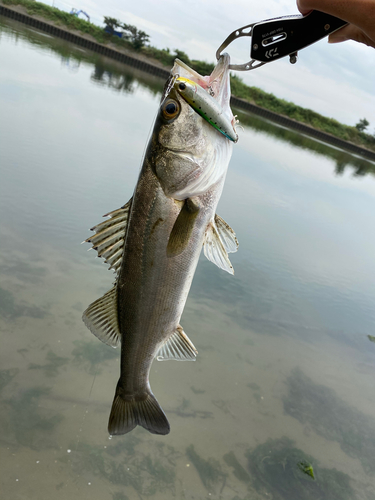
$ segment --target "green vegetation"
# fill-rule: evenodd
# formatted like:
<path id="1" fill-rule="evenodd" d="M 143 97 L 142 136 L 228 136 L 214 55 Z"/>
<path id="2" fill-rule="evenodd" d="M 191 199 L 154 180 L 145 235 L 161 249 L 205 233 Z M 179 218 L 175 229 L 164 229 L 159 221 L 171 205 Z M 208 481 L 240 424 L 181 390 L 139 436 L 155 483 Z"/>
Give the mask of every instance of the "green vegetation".
<path id="1" fill-rule="evenodd" d="M 320 467 L 315 459 L 294 446 L 294 442 L 286 437 L 278 439 L 270 439 L 253 450 L 247 452 L 248 465 L 256 490 L 260 493 L 272 494 L 272 500 L 353 500 L 357 498 L 351 486 L 351 480 L 349 476 L 337 470 Z M 314 479 L 311 474 L 312 468 L 311 463 L 314 463 Z M 310 472 L 306 471 L 311 466 Z"/>
<path id="2" fill-rule="evenodd" d="M 366 118 L 362 119 L 360 119 L 358 123 L 355 126 L 358 131 L 363 132 L 370 124 Z"/>
<path id="3" fill-rule="evenodd" d="M 32 0 L 0 0 L 6 5 L 21 5 L 25 7 L 29 15 L 39 16 L 58 25 L 90 35 L 98 42 L 104 44 L 109 43 L 117 45 L 119 49 L 123 48 L 157 60 L 167 67 L 171 67 L 176 56 L 204 76 L 212 71 L 214 64 L 196 60 L 191 60 L 185 52 L 176 49 L 172 52 L 169 48 L 159 49 L 147 44 L 149 37 L 146 33 L 138 29 L 134 26 L 123 23 L 111 17 L 105 17 L 106 25 L 113 29 L 122 28 L 125 32 L 122 38 L 106 33 L 102 28 L 61 10 Z M 375 136 L 363 132 L 370 125 L 366 119 L 362 119 L 354 126 L 345 125 L 332 118 L 325 117 L 311 110 L 279 98 L 256 87 L 248 87 L 236 74 L 231 77 L 232 94 L 237 97 L 261 107 L 303 123 L 344 140 L 375 151 Z"/>
<path id="4" fill-rule="evenodd" d="M 343 124 L 332 118 L 325 117 L 312 110 L 295 105 L 295 104 L 279 98 L 256 87 L 248 87 L 237 75 L 231 76 L 231 87 L 233 95 L 276 113 L 286 116 L 296 121 L 303 123 L 344 140 L 375 150 L 375 137 L 365 133 L 357 128 Z"/>
<path id="5" fill-rule="evenodd" d="M 302 461 L 297 464 L 300 470 L 304 473 L 315 479 L 313 468 L 313 466 L 309 463 L 306 461 Z"/>
<path id="6" fill-rule="evenodd" d="M 284 408 L 285 412 L 295 418 L 303 424 L 308 424 L 318 434 L 331 441 L 335 441 L 339 443 L 343 451 L 351 457 L 356 458 L 360 461 L 365 472 L 371 476 L 375 476 L 375 419 L 364 414 L 338 397 L 332 389 L 315 383 L 303 373 L 300 369 L 296 368 L 288 378 L 287 383 L 288 393 L 283 399 Z"/>
<path id="7" fill-rule="evenodd" d="M 117 19 L 105 16 L 104 21 L 106 28 L 113 32 L 114 31 L 118 31 L 119 29 L 123 29 L 122 35 L 122 39 L 130 41 L 135 50 L 139 50 L 149 42 L 149 36 L 144 31 L 138 30 L 135 26 L 124 23 L 122 23 Z"/>

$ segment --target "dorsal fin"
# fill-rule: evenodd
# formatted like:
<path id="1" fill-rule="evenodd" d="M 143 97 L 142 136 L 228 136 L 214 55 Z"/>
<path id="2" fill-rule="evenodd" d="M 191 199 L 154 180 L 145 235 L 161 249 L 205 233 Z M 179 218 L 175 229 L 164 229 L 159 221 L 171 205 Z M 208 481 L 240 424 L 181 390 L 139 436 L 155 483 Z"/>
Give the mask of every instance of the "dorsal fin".
<path id="1" fill-rule="evenodd" d="M 121 335 L 118 323 L 117 300 L 117 285 L 116 285 L 100 298 L 93 302 L 84 312 L 82 318 L 84 322 L 91 332 L 103 342 L 113 347 L 117 347 L 121 341 Z"/>
<path id="2" fill-rule="evenodd" d="M 210 261 L 214 263 L 220 268 L 231 274 L 235 274 L 227 253 L 236 252 L 238 247 L 238 242 L 234 232 L 226 222 L 219 216 L 215 215 L 215 217 L 209 224 L 206 230 L 205 239 L 203 245 L 205 255 Z"/>
<path id="3" fill-rule="evenodd" d="M 109 269 L 114 269 L 117 275 L 121 266 L 123 253 L 124 241 L 132 199 L 130 199 L 128 203 L 121 208 L 105 214 L 103 217 L 109 217 L 111 218 L 91 228 L 96 234 L 84 241 L 92 243 L 92 248 L 98 251 L 98 257 L 103 257 L 106 263 L 110 264 Z"/>
<path id="4" fill-rule="evenodd" d="M 180 325 L 176 329 L 172 334 L 163 345 L 162 345 L 157 353 L 156 358 L 159 361 L 169 360 L 190 361 L 195 361 L 198 352 L 193 344 L 187 336 Z"/>

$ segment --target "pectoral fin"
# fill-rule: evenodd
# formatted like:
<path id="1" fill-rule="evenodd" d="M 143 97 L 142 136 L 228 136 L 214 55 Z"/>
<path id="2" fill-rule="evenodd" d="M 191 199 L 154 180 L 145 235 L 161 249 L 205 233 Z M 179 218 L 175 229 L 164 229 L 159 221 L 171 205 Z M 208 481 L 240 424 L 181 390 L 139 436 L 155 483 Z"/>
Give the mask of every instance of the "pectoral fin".
<path id="1" fill-rule="evenodd" d="M 170 257 L 177 256 L 183 252 L 187 245 L 191 236 L 195 221 L 199 212 L 199 206 L 191 199 L 186 199 L 172 229 L 167 246 L 167 256 Z"/>
<path id="2" fill-rule="evenodd" d="M 233 253 L 237 251 L 239 246 L 238 239 L 237 241 L 236 235 L 232 228 L 219 216 L 216 214 L 214 219 L 218 233 L 223 244 L 228 254 L 229 253 Z"/>
<path id="3" fill-rule="evenodd" d="M 156 355 L 156 359 L 159 361 L 169 360 L 190 361 L 195 361 L 198 352 L 195 347 L 187 336 L 180 325 L 175 331 L 161 347 Z"/>
<path id="4" fill-rule="evenodd" d="M 215 217 L 208 226 L 206 232 L 203 246 L 205 255 L 210 261 L 214 263 L 220 268 L 231 274 L 235 274 L 233 268 L 228 256 L 228 253 L 236 252 L 238 248 L 238 242 L 234 232 L 226 222 L 219 216 L 215 215 Z"/>

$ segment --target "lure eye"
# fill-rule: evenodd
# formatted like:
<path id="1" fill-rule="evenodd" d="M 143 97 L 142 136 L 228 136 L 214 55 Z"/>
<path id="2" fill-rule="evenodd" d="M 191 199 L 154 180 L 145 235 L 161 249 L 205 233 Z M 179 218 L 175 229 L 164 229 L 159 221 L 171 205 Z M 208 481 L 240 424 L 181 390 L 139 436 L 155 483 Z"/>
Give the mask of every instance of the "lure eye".
<path id="1" fill-rule="evenodd" d="M 179 84 L 179 89 L 182 90 L 182 91 L 186 89 L 186 84 L 182 82 L 180 83 Z"/>
<path id="2" fill-rule="evenodd" d="M 168 99 L 164 104 L 162 108 L 162 112 L 165 119 L 170 120 L 174 118 L 178 115 L 180 110 L 180 106 L 178 102 L 172 99 Z"/>

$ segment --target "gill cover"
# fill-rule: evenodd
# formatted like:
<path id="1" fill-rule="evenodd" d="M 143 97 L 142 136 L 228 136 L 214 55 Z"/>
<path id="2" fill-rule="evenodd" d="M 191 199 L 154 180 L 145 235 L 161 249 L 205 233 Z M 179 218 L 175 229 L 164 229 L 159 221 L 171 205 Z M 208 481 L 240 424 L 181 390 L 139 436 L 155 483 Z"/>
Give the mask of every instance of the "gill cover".
<path id="1" fill-rule="evenodd" d="M 158 125 L 154 135 L 157 146 L 154 150 L 154 162 L 156 175 L 166 196 L 181 201 L 198 196 L 206 192 L 219 182 L 223 182 L 232 152 L 233 140 L 228 140 L 224 134 L 218 132 L 207 120 L 203 119 L 178 91 L 176 87 L 177 80 L 181 78 L 198 85 L 201 93 L 201 99 L 208 118 L 220 117 L 224 125 L 221 127 L 235 138 L 233 128 L 231 124 L 234 120 L 230 105 L 229 56 L 224 54 L 210 76 L 203 77 L 180 61 L 176 59 L 162 96 Z M 175 109 L 173 105 L 169 105 L 170 101 L 175 101 L 180 110 Z M 205 102 L 202 95 L 208 98 Z"/>

